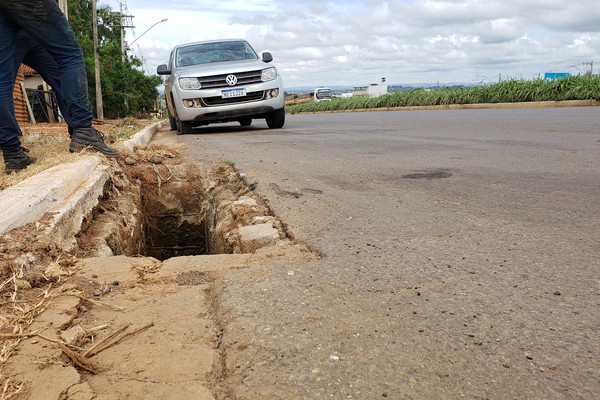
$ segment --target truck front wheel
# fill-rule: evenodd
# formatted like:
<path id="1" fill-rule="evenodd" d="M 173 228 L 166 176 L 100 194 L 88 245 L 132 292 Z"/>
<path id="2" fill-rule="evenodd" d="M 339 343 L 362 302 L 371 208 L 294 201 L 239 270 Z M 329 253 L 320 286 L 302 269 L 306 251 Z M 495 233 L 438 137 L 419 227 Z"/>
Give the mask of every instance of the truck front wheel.
<path id="1" fill-rule="evenodd" d="M 176 120 L 171 114 L 169 111 L 167 111 L 168 115 L 168 117 L 170 125 L 170 129 L 173 130 L 177 130 L 177 124 Z"/>
<path id="2" fill-rule="evenodd" d="M 183 121 L 177 120 L 177 128 L 178 134 L 188 134 L 192 133 L 192 123 L 189 121 Z"/>
<path id="3" fill-rule="evenodd" d="M 282 108 L 281 109 L 273 111 L 266 116 L 266 122 L 269 128 L 274 129 L 278 129 L 283 127 L 285 123 L 285 110 L 286 109 Z"/>

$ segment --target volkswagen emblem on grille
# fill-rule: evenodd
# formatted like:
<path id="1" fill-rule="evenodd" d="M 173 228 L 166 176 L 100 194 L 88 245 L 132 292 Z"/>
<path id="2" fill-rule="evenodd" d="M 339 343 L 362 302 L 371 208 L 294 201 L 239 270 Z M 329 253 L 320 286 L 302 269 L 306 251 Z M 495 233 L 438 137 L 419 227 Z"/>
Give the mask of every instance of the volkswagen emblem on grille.
<path id="1" fill-rule="evenodd" d="M 231 74 L 226 77 L 226 82 L 229 86 L 233 86 L 237 84 L 237 78 L 235 75 Z"/>

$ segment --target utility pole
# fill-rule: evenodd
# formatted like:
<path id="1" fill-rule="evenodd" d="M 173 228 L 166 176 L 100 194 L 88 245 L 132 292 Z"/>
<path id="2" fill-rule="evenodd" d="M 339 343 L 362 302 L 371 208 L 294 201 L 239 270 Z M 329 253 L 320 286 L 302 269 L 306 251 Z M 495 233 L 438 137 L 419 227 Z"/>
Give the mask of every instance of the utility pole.
<path id="1" fill-rule="evenodd" d="M 58 0 L 59 7 L 65 16 L 68 21 L 68 0 Z"/>
<path id="2" fill-rule="evenodd" d="M 99 54 L 98 39 L 98 22 L 97 15 L 96 0 L 92 0 L 93 36 L 94 55 L 95 73 L 96 101 L 97 117 L 100 121 L 104 119 L 103 110 L 102 91 L 101 87 L 100 66 Z"/>
<path id="3" fill-rule="evenodd" d="M 594 64 L 593 60 L 589 62 L 583 62 L 582 65 L 590 65 L 590 75 L 593 75 L 593 62 Z"/>

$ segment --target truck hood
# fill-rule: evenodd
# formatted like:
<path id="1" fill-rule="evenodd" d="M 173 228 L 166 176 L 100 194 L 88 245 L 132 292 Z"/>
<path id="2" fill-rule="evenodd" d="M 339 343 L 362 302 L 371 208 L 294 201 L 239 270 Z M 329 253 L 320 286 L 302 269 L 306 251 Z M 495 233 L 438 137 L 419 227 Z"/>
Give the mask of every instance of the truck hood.
<path id="1" fill-rule="evenodd" d="M 234 62 L 229 61 L 225 62 L 217 62 L 208 64 L 196 65 L 184 67 L 178 67 L 175 73 L 179 76 L 185 76 L 187 77 L 192 76 L 196 77 L 201 76 L 209 76 L 250 71 L 259 70 L 272 67 L 272 64 L 268 64 L 261 60 L 242 60 Z"/>

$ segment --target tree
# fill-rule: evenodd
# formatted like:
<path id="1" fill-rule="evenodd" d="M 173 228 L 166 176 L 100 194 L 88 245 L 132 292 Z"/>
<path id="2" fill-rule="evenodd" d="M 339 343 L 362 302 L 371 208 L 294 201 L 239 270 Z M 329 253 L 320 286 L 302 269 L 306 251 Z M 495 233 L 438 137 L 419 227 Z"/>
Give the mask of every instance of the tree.
<path id="1" fill-rule="evenodd" d="M 163 81 L 157 76 L 147 76 L 137 68 L 143 64 L 140 59 L 128 55 L 123 62 L 120 38 L 120 29 L 121 18 L 120 13 L 112 11 L 109 6 L 102 6 L 97 10 L 98 18 L 99 51 L 104 113 L 107 118 L 117 118 L 127 116 L 138 116 L 153 109 L 158 95 L 157 86 Z M 88 76 L 89 100 L 95 110 L 94 61 L 92 33 L 92 2 L 88 0 L 70 0 L 69 5 L 69 21 L 76 36 L 83 50 L 86 69 Z"/>

